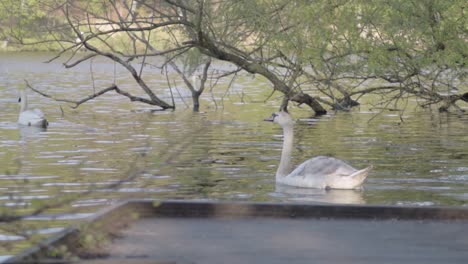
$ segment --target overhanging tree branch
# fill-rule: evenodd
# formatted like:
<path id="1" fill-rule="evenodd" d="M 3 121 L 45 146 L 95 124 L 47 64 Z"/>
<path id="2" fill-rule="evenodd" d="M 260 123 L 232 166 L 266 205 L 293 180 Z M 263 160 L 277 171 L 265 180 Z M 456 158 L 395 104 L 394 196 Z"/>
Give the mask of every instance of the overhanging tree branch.
<path id="1" fill-rule="evenodd" d="M 39 90 L 31 86 L 27 80 L 25 80 L 27 87 L 39 94 L 47 98 L 49 98 L 59 102 L 63 102 L 73 104 L 72 108 L 78 108 L 80 105 L 98 97 L 110 91 L 114 91 L 128 98 L 132 101 L 136 101 L 144 103 L 151 105 L 159 106 L 158 104 L 152 101 L 142 97 L 134 96 L 127 92 L 122 90 L 115 84 L 101 90 L 80 100 L 74 100 L 59 98 L 54 97 Z"/>

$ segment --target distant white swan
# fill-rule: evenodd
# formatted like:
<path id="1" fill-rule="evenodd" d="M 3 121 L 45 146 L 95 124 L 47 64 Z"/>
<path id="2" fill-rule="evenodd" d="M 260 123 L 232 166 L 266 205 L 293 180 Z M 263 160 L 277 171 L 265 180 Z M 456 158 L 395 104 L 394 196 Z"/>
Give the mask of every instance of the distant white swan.
<path id="1" fill-rule="evenodd" d="M 273 114 L 270 118 L 264 120 L 277 123 L 283 128 L 283 146 L 280 163 L 276 173 L 276 182 L 283 184 L 300 187 L 327 189 L 356 189 L 362 185 L 372 167 L 372 165 L 362 170 L 358 170 L 338 159 L 332 157 L 320 156 L 310 159 L 299 165 L 296 169 L 292 170 L 291 157 L 293 146 L 293 126 L 294 122 L 288 113 L 281 111 Z"/>
<path id="2" fill-rule="evenodd" d="M 18 122 L 21 125 L 38 127 L 45 128 L 48 126 L 48 122 L 46 119 L 44 114 L 40 109 L 28 110 L 28 102 L 26 93 L 25 89 L 21 89 L 21 94 L 19 100 L 20 104 L 21 102 L 21 107 L 19 115 Z"/>

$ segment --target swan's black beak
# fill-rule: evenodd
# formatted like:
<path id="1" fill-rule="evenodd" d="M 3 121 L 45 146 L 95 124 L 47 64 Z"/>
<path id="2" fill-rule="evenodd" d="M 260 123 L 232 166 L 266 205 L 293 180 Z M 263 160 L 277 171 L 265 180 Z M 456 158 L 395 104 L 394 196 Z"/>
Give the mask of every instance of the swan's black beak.
<path id="1" fill-rule="evenodd" d="M 264 119 L 264 121 L 273 122 L 274 122 L 274 120 L 277 115 L 278 114 L 274 113 L 268 118 Z"/>

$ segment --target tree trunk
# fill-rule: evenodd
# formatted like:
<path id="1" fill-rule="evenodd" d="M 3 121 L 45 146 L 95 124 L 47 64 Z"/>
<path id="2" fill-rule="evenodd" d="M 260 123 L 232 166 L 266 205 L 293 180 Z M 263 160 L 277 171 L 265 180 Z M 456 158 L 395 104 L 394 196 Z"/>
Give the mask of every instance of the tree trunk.
<path id="1" fill-rule="evenodd" d="M 200 96 L 200 93 L 196 92 L 193 92 L 192 95 L 193 107 L 193 111 L 195 112 L 199 112 L 200 104 L 199 100 Z"/>
<path id="2" fill-rule="evenodd" d="M 297 93 L 291 97 L 290 100 L 296 102 L 300 104 L 306 104 L 311 107 L 317 116 L 321 115 L 325 115 L 327 112 L 318 101 L 309 95 L 307 94 L 301 93 Z"/>
<path id="3" fill-rule="evenodd" d="M 282 92 L 285 96 L 293 101 L 306 104 L 314 111 L 316 115 L 322 115 L 327 113 L 327 112 L 316 99 L 307 94 L 300 92 L 293 91 L 290 87 L 275 74 L 262 65 L 256 62 L 252 62 L 236 54 L 227 52 L 217 47 L 212 40 L 207 37 L 203 32 L 198 32 L 198 40 L 195 44 L 201 52 L 209 56 L 222 60 L 231 62 L 235 64 L 250 73 L 255 74 L 260 74 L 269 80 L 273 85 L 273 89 Z"/>

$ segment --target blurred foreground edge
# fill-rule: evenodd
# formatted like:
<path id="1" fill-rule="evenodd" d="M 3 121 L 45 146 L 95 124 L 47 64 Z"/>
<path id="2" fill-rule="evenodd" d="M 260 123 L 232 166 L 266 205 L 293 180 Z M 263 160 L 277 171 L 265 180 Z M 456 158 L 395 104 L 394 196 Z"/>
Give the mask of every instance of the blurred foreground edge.
<path id="1" fill-rule="evenodd" d="M 292 221 L 296 219 L 329 219 L 373 221 L 378 220 L 418 220 L 447 221 L 468 220 L 468 207 L 424 206 L 426 207 L 404 206 L 354 205 L 279 203 L 236 202 L 218 201 L 197 201 L 175 200 L 158 201 L 148 200 L 130 200 L 113 205 L 97 213 L 79 225 L 69 227 L 32 247 L 27 249 L 4 262 L 5 263 L 113 263 L 121 263 L 116 260 L 104 260 L 105 255 L 91 255 L 87 256 L 80 252 L 81 260 L 62 260 L 52 257 L 51 250 L 64 245 L 72 252 L 83 230 L 93 226 L 103 232 L 114 233 L 127 227 L 134 221 L 144 218 L 180 218 L 233 219 L 252 219 L 257 218 L 284 219 Z M 172 262 L 130 259 L 125 259 L 123 263 L 174 263 Z"/>

